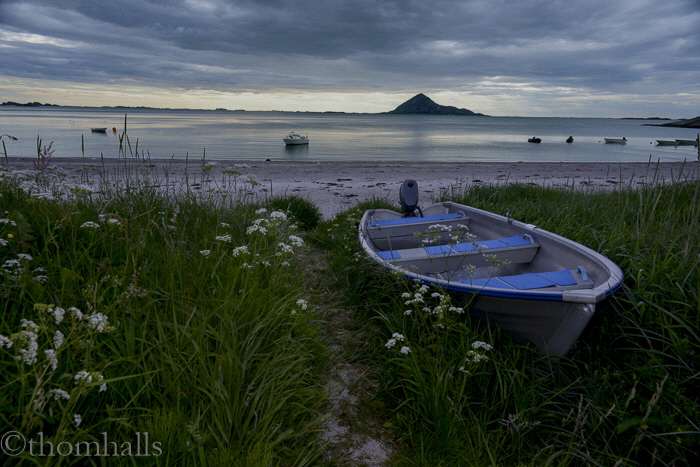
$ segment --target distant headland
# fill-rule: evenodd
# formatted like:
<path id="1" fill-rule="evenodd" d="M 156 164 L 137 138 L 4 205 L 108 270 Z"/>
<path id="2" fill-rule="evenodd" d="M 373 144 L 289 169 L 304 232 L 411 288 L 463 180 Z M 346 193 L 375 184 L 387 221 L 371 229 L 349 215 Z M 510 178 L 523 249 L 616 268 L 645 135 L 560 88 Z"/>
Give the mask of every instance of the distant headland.
<path id="1" fill-rule="evenodd" d="M 437 115 L 457 115 L 480 116 L 486 116 L 483 114 L 474 112 L 470 110 L 462 108 L 461 109 L 453 106 L 444 106 L 436 103 L 428 97 L 421 93 L 420 93 L 397 107 L 394 111 L 385 112 L 389 114 L 414 114 Z"/>

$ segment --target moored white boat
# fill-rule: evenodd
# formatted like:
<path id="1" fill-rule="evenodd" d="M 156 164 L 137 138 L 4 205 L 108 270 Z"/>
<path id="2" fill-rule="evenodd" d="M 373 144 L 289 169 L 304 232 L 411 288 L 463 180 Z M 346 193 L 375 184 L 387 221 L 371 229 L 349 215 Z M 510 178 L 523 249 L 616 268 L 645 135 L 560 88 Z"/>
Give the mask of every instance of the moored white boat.
<path id="1" fill-rule="evenodd" d="M 621 138 L 604 138 L 605 142 L 605 143 L 612 144 L 627 144 L 627 141 L 625 137 Z"/>
<path id="2" fill-rule="evenodd" d="M 423 209 L 418 217 L 406 217 L 401 213 L 385 209 L 370 209 L 364 213 L 359 226 L 359 242 L 370 259 L 388 269 L 402 274 L 406 277 L 458 292 L 476 294 L 470 308 L 472 316 L 494 323 L 517 339 L 532 342 L 543 356 L 561 356 L 568 352 L 588 324 L 598 304 L 621 286 L 624 274 L 616 264 L 599 253 L 575 242 L 534 226 L 503 216 L 452 202 L 440 202 Z M 405 181 L 402 190 L 410 183 L 417 189 L 416 181 Z"/>
<path id="3" fill-rule="evenodd" d="M 307 136 L 302 136 L 293 132 L 290 132 L 290 134 L 282 139 L 286 145 L 294 145 L 309 144 L 310 140 Z"/>

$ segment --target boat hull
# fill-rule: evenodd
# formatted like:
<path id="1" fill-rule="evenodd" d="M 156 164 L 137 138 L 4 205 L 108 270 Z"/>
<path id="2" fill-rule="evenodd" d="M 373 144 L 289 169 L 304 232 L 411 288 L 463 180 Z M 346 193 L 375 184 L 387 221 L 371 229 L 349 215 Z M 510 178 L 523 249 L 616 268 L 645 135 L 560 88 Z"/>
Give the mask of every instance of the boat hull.
<path id="1" fill-rule="evenodd" d="M 620 287 L 624 275 L 617 265 L 602 255 L 582 245 L 537 227 L 489 212 L 445 201 L 426 207 L 421 218 L 402 218 L 400 213 L 389 210 L 367 210 L 359 224 L 359 239 L 364 252 L 375 262 L 410 279 L 455 291 L 475 295 L 470 312 L 475 317 L 497 325 L 516 339 L 532 342 L 543 356 L 565 355 L 577 340 L 595 312 L 596 305 Z M 425 247 L 426 238 L 430 241 Z"/>
<path id="2" fill-rule="evenodd" d="M 623 138 L 624 139 L 614 138 L 604 138 L 606 144 L 627 144 L 627 140 Z"/>
<path id="3" fill-rule="evenodd" d="M 286 145 L 304 145 L 309 144 L 310 140 L 308 139 L 301 140 L 297 139 L 289 139 L 285 138 L 283 139 Z"/>
<path id="4" fill-rule="evenodd" d="M 551 356 L 562 356 L 568 353 L 585 329 L 596 311 L 596 304 L 590 304 L 539 300 L 506 298 L 477 295 L 471 305 L 470 312 L 471 316 L 498 327 L 516 341 L 524 344 L 528 342 L 534 344 L 542 355 Z M 517 309 L 517 313 L 512 312 Z"/>

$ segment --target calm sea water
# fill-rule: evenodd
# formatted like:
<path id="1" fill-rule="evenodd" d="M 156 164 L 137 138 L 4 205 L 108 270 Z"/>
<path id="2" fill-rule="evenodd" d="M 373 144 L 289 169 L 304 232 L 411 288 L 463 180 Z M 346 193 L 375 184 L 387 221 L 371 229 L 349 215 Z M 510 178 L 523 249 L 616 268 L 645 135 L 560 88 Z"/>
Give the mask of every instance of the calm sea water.
<path id="1" fill-rule="evenodd" d="M 119 135 L 124 129 L 125 112 L 127 116 L 127 132 L 132 150 L 152 158 L 199 159 L 206 155 L 206 159 L 309 161 L 404 161 L 419 162 L 442 161 L 547 162 L 570 161 L 621 162 L 671 161 L 696 160 L 698 149 L 688 146 L 656 146 L 655 139 L 695 138 L 698 130 L 644 126 L 648 121 L 593 118 L 547 118 L 442 116 L 223 111 L 156 110 L 135 109 L 33 108 L 1 107 L 0 112 L 0 133 L 16 136 L 18 141 L 4 140 L 9 157 L 36 157 L 37 136 L 45 146 L 53 141 L 54 157 L 82 157 L 92 157 L 119 158 Z M 286 147 L 281 139 L 291 131 L 310 136 L 309 146 Z M 626 145 L 604 144 L 603 137 L 624 137 L 629 141 Z M 91 127 L 108 127 L 107 134 L 91 133 Z M 540 144 L 527 143 L 527 139 L 533 136 L 543 138 Z M 576 140 L 571 145 L 564 142 L 570 134 Z"/>

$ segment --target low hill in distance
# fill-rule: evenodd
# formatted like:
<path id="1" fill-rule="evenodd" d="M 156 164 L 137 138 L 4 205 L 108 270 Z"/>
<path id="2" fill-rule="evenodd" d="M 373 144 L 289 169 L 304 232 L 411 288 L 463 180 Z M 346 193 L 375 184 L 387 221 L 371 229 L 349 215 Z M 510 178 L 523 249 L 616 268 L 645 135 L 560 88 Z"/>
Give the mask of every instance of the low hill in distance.
<path id="1" fill-rule="evenodd" d="M 669 127 L 692 128 L 700 128 L 700 116 L 694 118 L 688 119 L 682 119 L 677 121 L 664 124 L 658 126 Z"/>
<path id="2" fill-rule="evenodd" d="M 459 115 L 480 116 L 484 116 L 484 114 L 474 112 L 467 109 L 460 109 L 453 106 L 447 106 L 439 105 L 423 94 L 420 93 L 397 107 L 394 111 L 385 112 L 389 114 L 415 114 L 438 115 Z"/>

